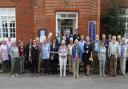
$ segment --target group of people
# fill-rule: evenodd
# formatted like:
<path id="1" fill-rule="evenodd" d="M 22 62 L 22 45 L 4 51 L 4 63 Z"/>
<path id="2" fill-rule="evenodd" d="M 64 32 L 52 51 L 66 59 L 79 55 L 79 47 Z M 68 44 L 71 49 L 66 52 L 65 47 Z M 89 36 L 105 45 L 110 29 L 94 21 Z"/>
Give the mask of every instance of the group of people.
<path id="1" fill-rule="evenodd" d="M 66 74 L 67 68 L 67 66 L 69 71 L 68 71 L 71 76 L 72 74 L 74 78 L 78 78 L 79 76 L 79 69 L 80 71 L 79 65 L 84 62 L 84 71 L 88 77 L 90 74 L 90 69 L 94 69 L 92 70 L 94 74 L 99 74 L 99 76 L 106 76 L 106 72 L 107 73 L 112 77 L 116 77 L 117 74 L 125 75 L 126 71 L 126 60 L 128 56 L 128 45 L 125 38 L 120 36 L 119 34 L 116 38 L 116 36 L 109 35 L 107 40 L 106 34 L 102 34 L 101 40 L 99 39 L 99 35 L 96 35 L 96 39 L 94 41 L 90 41 L 90 37 L 86 36 L 84 39 L 84 35 L 80 35 L 77 31 L 74 35 L 68 34 L 61 36 L 59 35 L 51 41 L 51 37 L 47 35 L 47 38 L 44 38 L 43 42 L 40 42 L 39 38 L 37 37 L 33 39 L 30 39 L 29 43 L 26 47 L 21 40 L 18 40 L 18 42 L 14 41 L 12 42 L 10 37 L 8 40 L 3 40 L 2 44 L 0 46 L 0 57 L 2 64 L 2 71 L 6 73 L 11 71 L 12 77 L 19 76 L 19 74 L 25 73 L 25 69 L 26 69 L 30 70 L 33 74 L 33 76 L 36 76 L 36 73 L 40 73 L 43 67 L 44 72 L 45 76 L 51 73 L 53 74 L 57 74 L 59 69 L 59 71 L 60 77 L 64 76 L 65 77 L 67 73 Z"/>

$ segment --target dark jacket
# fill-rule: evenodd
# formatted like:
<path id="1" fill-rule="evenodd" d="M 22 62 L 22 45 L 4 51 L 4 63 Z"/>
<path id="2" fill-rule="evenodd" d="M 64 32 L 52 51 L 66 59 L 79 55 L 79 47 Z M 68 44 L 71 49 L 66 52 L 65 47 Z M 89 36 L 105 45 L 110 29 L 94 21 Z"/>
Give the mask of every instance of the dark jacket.
<path id="1" fill-rule="evenodd" d="M 53 48 L 53 44 L 50 46 L 50 50 L 51 52 L 50 56 L 54 58 L 54 59 L 58 59 L 58 52 L 59 46 L 56 42 L 55 47 L 56 48 Z M 54 54 L 54 52 L 55 52 L 55 53 Z"/>
<path id="2" fill-rule="evenodd" d="M 38 60 L 39 58 L 39 47 L 38 46 L 34 47 L 32 46 L 31 54 L 32 58 L 32 60 Z"/>

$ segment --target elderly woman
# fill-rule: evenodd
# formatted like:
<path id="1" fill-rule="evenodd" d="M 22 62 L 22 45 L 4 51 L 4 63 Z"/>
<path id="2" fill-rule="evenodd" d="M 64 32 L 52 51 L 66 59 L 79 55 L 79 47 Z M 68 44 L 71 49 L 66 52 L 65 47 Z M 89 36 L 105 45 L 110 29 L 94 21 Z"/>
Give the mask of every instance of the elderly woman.
<path id="1" fill-rule="evenodd" d="M 44 68 L 44 72 L 47 76 L 49 72 L 50 67 L 49 69 L 50 59 L 50 46 L 49 42 L 45 39 L 44 39 L 42 47 L 42 57 Z"/>
<path id="2" fill-rule="evenodd" d="M 92 60 L 91 62 L 90 58 L 92 57 L 92 47 L 90 41 L 90 37 L 88 35 L 86 38 L 86 43 L 84 45 L 84 53 L 85 51 L 84 56 L 84 66 L 86 69 L 86 73 L 88 77 L 90 74 L 90 68 Z"/>
<path id="3" fill-rule="evenodd" d="M 3 72 L 9 72 L 10 69 L 8 68 L 10 67 L 9 64 L 9 60 L 8 53 L 9 55 L 8 48 L 8 47 L 5 40 L 4 40 L 0 48 L 1 54 L 3 65 Z"/>
<path id="4" fill-rule="evenodd" d="M 36 40 L 33 40 L 32 48 L 31 49 L 32 63 L 32 72 L 33 74 L 37 73 L 38 71 L 38 66 L 39 54 L 38 56 L 39 52 L 39 47 L 37 45 Z M 36 75 L 32 75 L 34 76 Z"/>
<path id="5" fill-rule="evenodd" d="M 20 64 L 21 68 L 20 66 L 20 73 L 24 73 L 24 67 L 25 57 L 24 59 L 25 55 L 25 51 L 23 46 L 24 46 L 22 41 L 19 45 L 19 54 L 21 59 Z"/>
<path id="6" fill-rule="evenodd" d="M 75 43 L 72 49 L 72 56 L 73 68 L 74 78 L 77 77 L 78 79 L 79 75 L 79 64 L 81 60 L 81 49 L 79 45 L 77 38 L 74 42 Z"/>
<path id="7" fill-rule="evenodd" d="M 63 45 L 61 46 L 60 47 L 58 53 L 59 54 L 59 58 L 60 70 L 60 74 L 61 78 L 63 76 L 66 76 L 66 69 L 67 61 L 68 49 L 65 44 L 65 41 L 63 39 L 61 44 Z M 61 70 L 63 70 L 64 67 L 64 72 Z M 63 74 L 62 76 L 62 71 L 63 73 Z"/>
<path id="8" fill-rule="evenodd" d="M 13 41 L 12 46 L 10 50 L 11 60 L 11 67 L 12 77 L 14 77 L 16 76 L 14 75 L 19 76 L 20 68 L 20 64 L 19 51 L 18 46 L 17 46 L 15 41 L 14 43 Z"/>
<path id="9" fill-rule="evenodd" d="M 101 42 L 98 53 L 99 64 L 99 68 L 100 72 L 99 76 L 105 76 L 105 69 L 106 55 L 106 47 L 104 46 L 104 42 Z"/>
<path id="10" fill-rule="evenodd" d="M 128 48 L 126 42 L 125 43 L 125 38 L 122 38 L 122 41 L 120 51 L 121 59 L 120 60 L 120 64 L 121 74 L 124 75 L 125 75 L 126 65 L 126 59 L 128 52 Z"/>
<path id="11" fill-rule="evenodd" d="M 70 44 L 68 46 L 69 53 L 68 58 L 69 68 L 69 72 L 71 75 L 73 71 L 72 70 L 72 49 L 74 45 L 73 40 L 73 38 L 70 38 Z"/>
<path id="12" fill-rule="evenodd" d="M 57 73 L 58 59 L 58 54 L 59 44 L 58 46 L 57 41 L 58 40 L 54 39 L 50 47 L 51 53 L 51 66 L 52 74 L 56 74 Z"/>

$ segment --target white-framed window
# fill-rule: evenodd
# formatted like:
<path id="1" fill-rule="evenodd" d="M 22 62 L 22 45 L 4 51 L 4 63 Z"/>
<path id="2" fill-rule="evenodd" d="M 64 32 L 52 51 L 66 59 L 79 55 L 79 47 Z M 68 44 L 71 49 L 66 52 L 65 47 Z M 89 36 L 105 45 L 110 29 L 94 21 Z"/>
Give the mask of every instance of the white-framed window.
<path id="1" fill-rule="evenodd" d="M 15 8 L 0 8 L 0 40 L 7 39 L 5 38 L 11 37 L 12 39 L 16 39 L 16 13 L 15 15 L 16 11 Z"/>

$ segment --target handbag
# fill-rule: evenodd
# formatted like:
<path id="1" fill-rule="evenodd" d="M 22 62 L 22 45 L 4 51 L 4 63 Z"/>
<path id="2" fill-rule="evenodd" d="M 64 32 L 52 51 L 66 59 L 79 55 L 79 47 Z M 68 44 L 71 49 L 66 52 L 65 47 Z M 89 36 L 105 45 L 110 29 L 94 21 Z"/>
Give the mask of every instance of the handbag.
<path id="1" fill-rule="evenodd" d="M 91 57 L 88 59 L 91 61 L 93 61 L 93 58 Z"/>
<path id="2" fill-rule="evenodd" d="M 91 61 L 93 61 L 92 53 L 91 52 L 91 57 L 88 59 Z"/>

